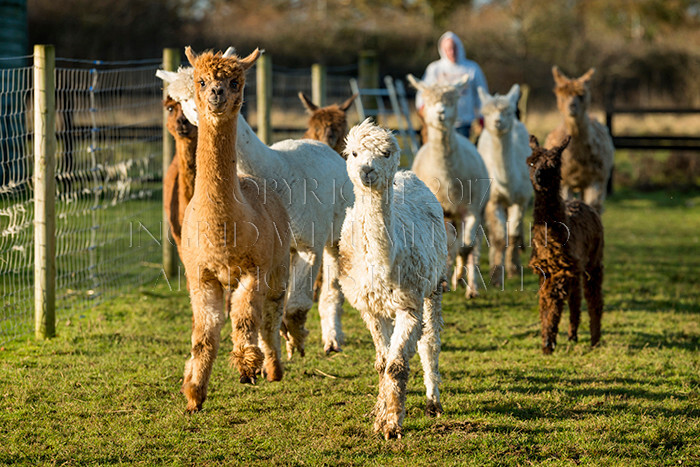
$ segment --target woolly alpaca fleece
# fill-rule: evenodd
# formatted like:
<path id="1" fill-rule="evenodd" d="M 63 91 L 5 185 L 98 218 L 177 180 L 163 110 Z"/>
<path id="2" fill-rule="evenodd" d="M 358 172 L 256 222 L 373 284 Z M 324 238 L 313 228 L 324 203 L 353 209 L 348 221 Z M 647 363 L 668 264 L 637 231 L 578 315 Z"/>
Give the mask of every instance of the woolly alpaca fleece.
<path id="1" fill-rule="evenodd" d="M 589 83 L 596 69 L 591 69 L 579 78 L 569 79 L 555 65 L 552 70 L 555 83 L 555 92 L 558 108 L 563 118 L 563 122 L 547 136 L 544 146 L 550 149 L 561 145 L 568 135 L 572 138 L 562 157 L 561 182 L 562 195 L 565 199 L 572 199 L 575 192 L 580 192 L 582 200 L 602 214 L 608 180 L 611 174 L 614 158 L 614 147 L 611 135 L 606 127 L 588 116 L 591 97 Z"/>
<path id="2" fill-rule="evenodd" d="M 421 91 L 425 102 L 424 117 L 428 130 L 427 141 L 419 150 L 413 162 L 412 169 L 416 174 L 431 190 L 442 206 L 445 218 L 450 222 L 450 228 L 456 232 L 457 239 L 449 245 L 450 265 L 457 259 L 452 278 L 452 286 L 455 290 L 466 271 L 467 285 L 466 298 L 478 296 L 478 268 L 481 242 L 477 230 L 482 227 L 484 208 L 489 196 L 489 175 L 486 167 L 476 148 L 468 139 L 457 133 L 454 127 L 460 90 L 466 86 L 466 79 L 453 85 L 427 85 L 410 74 L 406 77 L 413 86 Z"/>
<path id="3" fill-rule="evenodd" d="M 309 113 L 308 129 L 304 135 L 304 138 L 320 141 L 328 145 L 342 156 L 342 152 L 344 145 L 344 140 L 348 130 L 347 118 L 346 113 L 358 95 L 355 94 L 341 104 L 334 104 L 324 107 L 319 107 L 312 102 L 304 93 L 299 92 L 298 96 Z"/>
<path id="4" fill-rule="evenodd" d="M 346 140 L 345 153 L 348 171 L 355 193 L 355 204 L 349 208 L 341 233 L 341 284 L 350 304 L 360 312 L 372 335 L 376 351 L 375 369 L 379 372 L 379 395 L 374 411 L 375 417 L 374 430 L 388 438 L 401 436 L 401 427 L 405 412 L 406 387 L 409 375 L 409 361 L 417 347 L 423 367 L 427 398 L 426 411 L 430 416 L 442 413 L 438 387 L 439 379 L 438 360 L 440 347 L 441 309 L 441 289 L 447 257 L 446 236 L 439 204 L 428 188 L 411 172 L 397 172 L 400 151 L 395 138 L 390 132 L 373 124 L 369 119 L 351 129 Z"/>
<path id="5" fill-rule="evenodd" d="M 239 370 L 241 383 L 254 383 L 260 372 L 270 381 L 281 380 L 283 373 L 280 357 L 280 331 L 289 266 L 290 237 L 285 227 L 290 222 L 281 200 L 272 190 L 261 191 L 258 181 L 237 175 L 235 151 L 237 117 L 242 103 L 246 69 L 251 67 L 259 55 L 259 50 L 242 59 L 206 52 L 197 57 L 188 46 L 186 54 L 194 69 L 194 78 L 197 85 L 195 99 L 200 119 L 196 161 L 197 168 L 194 194 L 186 210 L 183 223 L 181 252 L 186 271 L 193 313 L 191 358 L 186 362 L 182 390 L 187 400 L 187 412 L 200 411 L 205 400 L 211 370 L 218 351 L 221 330 L 228 310 L 232 321 L 232 342 L 231 363 Z M 234 232 L 235 239 L 231 241 L 229 232 Z"/>
<path id="6" fill-rule="evenodd" d="M 317 277 L 323 260 L 324 285 L 321 289 L 318 308 L 321 318 L 322 338 L 325 352 L 340 351 L 344 339 L 341 322 L 343 297 L 338 280 L 339 269 L 337 244 L 346 209 L 354 200 L 344 161 L 327 145 L 317 141 L 305 140 L 285 140 L 268 147 L 257 137 L 243 117 L 237 118 L 236 141 L 237 168 L 243 173 L 261 179 L 261 184 L 275 191 L 282 199 L 289 214 L 292 233 L 292 265 L 289 291 L 283 327 L 287 341 L 287 351 L 289 358 L 296 349 L 303 357 L 305 340 L 308 332 L 304 327 L 308 311 L 313 305 L 313 278 Z M 183 104 L 183 109 L 192 123 L 198 120 L 196 107 L 193 116 L 187 113 L 188 104 L 194 102 L 194 94 L 188 94 L 188 82 L 194 80 L 192 68 L 185 68 L 176 73 L 162 71 L 160 76 L 169 83 L 169 93 L 173 86 L 179 91 L 171 95 Z"/>
<path id="7" fill-rule="evenodd" d="M 519 87 L 516 83 L 504 97 L 498 94 L 492 96 L 479 86 L 478 91 L 482 104 L 481 111 L 484 116 L 485 126 L 478 143 L 478 150 L 486 165 L 491 181 L 490 197 L 486 207 L 485 215 L 489 232 L 490 248 L 489 255 L 492 284 L 502 284 L 502 276 L 506 271 L 509 277 L 518 274 L 521 268 L 520 249 L 524 248 L 523 241 L 523 215 L 532 197 L 532 187 L 530 183 L 526 159 L 531 153 L 527 129 L 515 116 L 519 94 Z"/>
<path id="8" fill-rule="evenodd" d="M 531 136 L 532 153 L 527 160 L 530 170 L 530 176 L 535 192 L 535 197 L 532 253 L 529 265 L 540 278 L 539 305 L 543 354 L 551 354 L 555 349 L 559 323 L 565 301 L 569 302 L 570 320 L 568 335 L 570 341 L 577 341 L 581 307 L 581 289 L 582 283 L 590 317 L 591 346 L 598 345 L 601 333 L 601 321 L 603 310 L 603 295 L 602 291 L 604 234 L 600 217 L 593 208 L 577 200 L 563 201 L 560 196 L 560 176 L 562 153 L 569 142 L 568 138 L 558 147 L 548 150 L 540 147 L 535 137 Z"/>

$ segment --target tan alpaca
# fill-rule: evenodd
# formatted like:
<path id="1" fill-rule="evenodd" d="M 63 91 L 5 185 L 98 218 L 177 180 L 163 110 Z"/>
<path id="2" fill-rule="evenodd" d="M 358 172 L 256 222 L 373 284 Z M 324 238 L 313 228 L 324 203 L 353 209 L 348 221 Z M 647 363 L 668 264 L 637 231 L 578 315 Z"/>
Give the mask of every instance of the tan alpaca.
<path id="1" fill-rule="evenodd" d="M 319 141 L 327 144 L 343 157 L 343 151 L 345 144 L 345 138 L 348 132 L 347 116 L 346 113 L 358 95 L 357 93 L 353 95 L 341 104 L 334 104 L 324 107 L 316 106 L 304 93 L 300 92 L 297 94 L 310 115 L 308 123 L 308 128 L 303 137 Z"/>
<path id="2" fill-rule="evenodd" d="M 280 327 L 283 314 L 289 263 L 290 239 L 286 229 L 289 219 L 281 199 L 263 183 L 248 177 L 238 177 L 235 146 L 237 121 L 243 99 L 245 71 L 251 67 L 261 54 L 257 49 L 246 58 L 224 57 L 219 53 L 206 52 L 198 56 L 188 46 L 185 53 L 194 68 L 195 100 L 199 117 L 199 131 L 196 159 L 197 168 L 194 193 L 185 213 L 182 231 L 182 259 L 186 269 L 193 312 L 193 324 L 191 357 L 186 364 L 182 391 L 187 399 L 187 411 L 192 412 L 201 409 L 213 363 L 218 350 L 221 328 L 225 322 L 224 301 L 231 313 L 233 348 L 230 361 L 239 370 L 241 383 L 254 383 L 257 374 L 262 372 L 270 382 L 280 380 L 283 374 L 280 358 Z"/>
<path id="3" fill-rule="evenodd" d="M 614 147 L 611 135 L 604 125 L 588 116 L 588 109 L 590 105 L 590 90 L 588 85 L 596 69 L 592 68 L 579 78 L 569 79 L 555 65 L 552 70 L 555 83 L 555 92 L 557 99 L 557 105 L 564 121 L 547 136 L 544 147 L 550 149 L 561 146 L 564 140 L 570 135 L 570 143 L 562 154 L 561 175 L 561 192 L 565 201 L 573 198 L 574 192 L 580 192 L 583 201 L 594 208 L 598 213 L 602 213 L 606 192 L 607 183 L 610 176 L 614 157 Z"/>
<path id="4" fill-rule="evenodd" d="M 168 115 L 166 127 L 175 140 L 175 154 L 164 178 L 163 197 L 164 206 L 171 230 L 179 252 L 181 241 L 181 229 L 186 207 L 193 196 L 196 168 L 196 161 L 197 127 L 191 124 L 184 115 L 181 104 L 168 96 L 163 103 Z"/>

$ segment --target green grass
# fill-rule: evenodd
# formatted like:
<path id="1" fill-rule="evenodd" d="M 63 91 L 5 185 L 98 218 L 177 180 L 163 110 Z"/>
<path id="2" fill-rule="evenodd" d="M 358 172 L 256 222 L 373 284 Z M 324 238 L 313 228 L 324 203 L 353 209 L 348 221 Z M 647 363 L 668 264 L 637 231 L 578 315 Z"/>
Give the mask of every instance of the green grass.
<path id="1" fill-rule="evenodd" d="M 417 357 L 412 361 L 404 439 L 387 443 L 372 433 L 372 420 L 367 417 L 377 393 L 371 338 L 355 311 L 348 308 L 344 320 L 347 342 L 343 354 L 323 356 L 317 314 L 309 315 L 311 333 L 306 357 L 288 362 L 282 383 L 259 382 L 255 387 L 240 385 L 225 356 L 231 345 L 226 338 L 215 366 L 203 412 L 184 415 L 185 399 L 179 392 L 183 367 L 189 351 L 190 311 L 186 293 L 168 290 L 163 279 L 58 324 L 59 337 L 46 342 L 16 341 L 0 349 L 0 464 L 246 464 L 257 461 L 267 464 L 394 465 L 700 465 L 700 195 L 690 194 L 619 192 L 608 202 L 604 219 L 606 230 L 606 303 L 601 347 L 590 350 L 587 315 L 583 317 L 579 344 L 567 344 L 563 331 L 554 356 L 540 355 L 535 277 L 526 272 L 522 292 L 519 281 L 509 281 L 505 292 L 493 290 L 468 303 L 455 292 L 445 296 L 441 388 L 445 414 L 439 419 L 425 418 L 422 376 Z"/>

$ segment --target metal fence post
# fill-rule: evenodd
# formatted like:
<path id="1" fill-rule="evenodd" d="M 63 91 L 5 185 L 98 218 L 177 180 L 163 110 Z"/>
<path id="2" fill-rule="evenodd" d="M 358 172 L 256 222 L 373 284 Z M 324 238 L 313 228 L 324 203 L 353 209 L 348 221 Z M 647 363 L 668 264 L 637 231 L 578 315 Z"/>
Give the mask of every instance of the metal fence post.
<path id="1" fill-rule="evenodd" d="M 55 207 L 56 136 L 55 131 L 55 51 L 53 45 L 34 45 L 34 198 L 35 215 L 34 220 L 34 251 L 35 255 L 34 276 L 35 314 L 35 334 L 37 338 L 49 338 L 55 336 L 55 291 L 56 283 L 55 232 L 56 228 Z"/>
<path id="2" fill-rule="evenodd" d="M 326 66 L 319 64 L 313 64 L 311 68 L 311 74 L 312 84 L 311 86 L 312 94 L 311 98 L 313 103 L 314 103 L 320 107 L 326 106 Z"/>
<path id="3" fill-rule="evenodd" d="M 258 137 L 266 144 L 270 145 L 272 137 L 270 112 L 271 110 L 272 88 L 272 62 L 271 57 L 267 54 L 263 54 L 258 59 L 256 65 L 257 91 L 257 105 Z"/>
<path id="4" fill-rule="evenodd" d="M 168 217 L 163 205 L 162 220 L 162 232 L 161 236 L 162 246 L 163 270 L 169 281 L 176 276 L 178 263 L 178 254 L 173 240 Z M 172 161 L 175 145 L 174 140 L 167 129 L 168 111 L 163 107 L 162 146 L 162 167 L 163 181 Z M 167 71 L 175 71 L 180 63 L 179 49 L 167 48 L 163 50 L 163 69 Z M 163 81 L 163 98 L 167 98 L 167 82 Z"/>

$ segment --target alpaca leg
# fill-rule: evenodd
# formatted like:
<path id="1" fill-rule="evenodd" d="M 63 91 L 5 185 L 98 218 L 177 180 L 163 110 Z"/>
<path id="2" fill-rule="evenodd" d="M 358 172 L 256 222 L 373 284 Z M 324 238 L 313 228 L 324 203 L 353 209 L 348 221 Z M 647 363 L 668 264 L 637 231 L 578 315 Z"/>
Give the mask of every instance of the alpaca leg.
<path id="1" fill-rule="evenodd" d="M 457 290 L 460 281 L 464 278 L 465 272 L 465 259 L 458 254 L 462 246 L 462 232 L 463 226 L 461 221 L 457 222 L 453 222 L 449 219 L 445 219 L 445 223 L 448 242 L 448 272 L 452 272 L 449 276 L 451 279 L 451 287 L 453 291 Z"/>
<path id="2" fill-rule="evenodd" d="M 392 328 L 392 324 L 389 319 L 367 312 L 361 312 L 361 315 L 371 334 L 375 348 L 375 360 L 374 367 L 379 376 L 379 387 L 382 387 L 386 366 L 386 359 L 388 352 Z M 385 412 L 385 401 L 379 397 L 371 413 L 373 415 Z"/>
<path id="3" fill-rule="evenodd" d="M 520 253 L 523 248 L 523 232 L 522 219 L 523 217 L 522 206 L 516 204 L 508 207 L 508 239 L 506 253 L 506 268 L 507 276 L 511 278 L 519 275 L 521 271 L 522 267 L 520 259 Z"/>
<path id="4" fill-rule="evenodd" d="M 221 329 L 225 321 L 223 291 L 219 283 L 213 280 L 206 282 L 197 282 L 198 287 L 192 287 L 190 293 L 193 312 L 193 322 L 191 342 L 191 356 L 185 366 L 184 379 L 182 391 L 187 399 L 187 412 L 200 411 L 206 396 L 208 383 L 215 358 L 218 351 Z"/>
<path id="5" fill-rule="evenodd" d="M 416 350 L 416 346 L 422 331 L 422 322 L 419 311 L 409 309 L 397 310 L 394 328 L 391 338 L 384 377 L 381 381 L 378 400 L 381 404 L 375 418 L 374 427 L 375 432 L 382 432 L 386 439 L 401 436 L 401 428 L 405 412 L 406 387 L 409 375 L 409 361 Z"/>
<path id="6" fill-rule="evenodd" d="M 591 345 L 594 346 L 598 344 L 601 334 L 601 322 L 603 311 L 603 295 L 602 291 L 603 273 L 603 266 L 599 265 L 587 271 L 584 280 L 584 292 L 587 304 L 590 319 Z"/>
<path id="7" fill-rule="evenodd" d="M 313 283 L 320 266 L 319 256 L 314 252 L 309 250 L 298 250 L 291 258 L 290 282 L 287 303 L 282 326 L 282 332 L 287 341 L 286 345 L 288 358 L 292 358 L 294 351 L 297 350 L 302 357 L 306 354 L 304 344 L 309 331 L 305 327 L 308 312 L 313 304 Z"/>
<path id="8" fill-rule="evenodd" d="M 283 373 L 282 365 L 280 359 L 281 354 L 280 333 L 280 329 L 284 313 L 286 294 L 286 288 L 288 277 L 288 267 L 285 265 L 277 270 L 270 272 L 267 278 L 267 282 L 269 286 L 263 310 L 260 332 L 260 346 L 264 355 L 263 368 L 263 375 L 270 381 L 278 381 L 282 379 Z"/>
<path id="9" fill-rule="evenodd" d="M 232 333 L 233 349 L 230 355 L 230 363 L 239 370 L 241 383 L 255 383 L 257 374 L 261 372 L 264 356 L 258 345 L 258 339 L 265 299 L 264 294 L 259 291 L 259 284 L 256 277 L 244 276 L 230 298 L 230 315 L 232 323 Z"/>
<path id="10" fill-rule="evenodd" d="M 344 298 L 339 281 L 340 270 L 339 263 L 339 253 L 337 245 L 325 247 L 323 255 L 323 284 L 321 288 L 320 298 L 318 307 L 321 320 L 322 337 L 325 353 L 336 352 L 340 352 L 344 339 L 341 320 L 343 309 Z"/>
<path id="11" fill-rule="evenodd" d="M 440 382 L 439 365 L 439 356 L 441 344 L 440 337 L 440 333 L 443 323 L 441 309 L 441 303 L 442 293 L 439 287 L 430 297 L 424 299 L 423 331 L 420 339 L 418 342 L 418 351 L 423 369 L 427 400 L 426 405 L 426 415 L 431 416 L 439 416 L 444 412 L 441 405 L 438 386 Z"/>
<path id="12" fill-rule="evenodd" d="M 481 277 L 479 267 L 481 239 L 478 233 L 479 228 L 483 229 L 481 215 L 467 214 L 464 219 L 463 241 L 465 246 L 460 250 L 460 255 L 465 256 L 466 266 L 468 278 L 468 286 L 465 294 L 466 298 L 473 298 L 478 296 L 478 281 Z"/>
<path id="13" fill-rule="evenodd" d="M 570 317 L 568 336 L 569 341 L 578 342 L 578 327 L 580 322 L 581 302 L 581 287 L 580 276 L 578 275 L 570 280 L 568 301 L 569 307 L 569 319 Z"/>
<path id="14" fill-rule="evenodd" d="M 554 350 L 556 346 L 556 340 L 558 331 L 558 327 L 563 309 L 563 298 L 556 295 L 553 289 L 553 284 L 545 284 L 544 287 L 540 292 L 539 306 L 540 310 L 542 342 L 542 350 L 544 354 L 551 354 Z M 553 280 L 551 277 L 549 280 Z"/>
<path id="15" fill-rule="evenodd" d="M 582 197 L 584 202 L 595 209 L 601 215 L 603 211 L 603 206 L 606 194 L 606 185 L 601 182 L 594 182 L 583 190 L 583 194 Z"/>
<path id="16" fill-rule="evenodd" d="M 504 252 L 506 248 L 506 225 L 505 209 L 494 200 L 490 200 L 486 206 L 485 211 L 485 218 L 489 233 L 488 238 L 490 243 L 489 254 L 490 276 L 490 284 L 499 289 L 503 284 L 502 279 L 504 275 Z"/>

